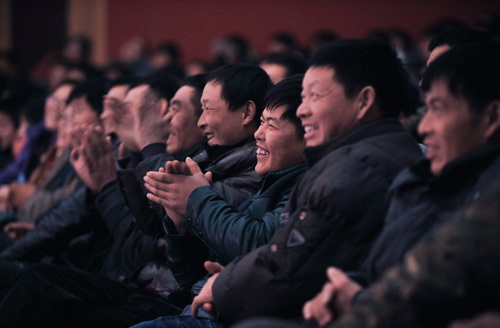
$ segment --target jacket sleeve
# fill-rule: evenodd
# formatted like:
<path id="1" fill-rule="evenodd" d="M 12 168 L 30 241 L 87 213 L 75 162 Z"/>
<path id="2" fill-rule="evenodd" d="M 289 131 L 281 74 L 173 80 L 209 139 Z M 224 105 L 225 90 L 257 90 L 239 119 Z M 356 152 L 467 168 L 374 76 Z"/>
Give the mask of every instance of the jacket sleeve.
<path id="1" fill-rule="evenodd" d="M 76 174 L 68 183 L 55 191 L 51 191 L 43 189 L 38 189 L 19 210 L 17 214 L 17 220 L 21 222 L 36 222 L 40 216 L 48 212 L 62 201 L 72 195 L 79 185 L 80 182 Z"/>
<path id="2" fill-rule="evenodd" d="M 178 283 L 184 288 L 189 288 L 206 274 L 203 263 L 208 259 L 208 249 L 200 240 L 189 233 L 183 234 L 178 234 L 169 218 L 165 218 L 165 224 L 167 248 L 167 263 Z"/>
<path id="3" fill-rule="evenodd" d="M 141 259 L 157 259 L 161 261 L 165 260 L 164 251 L 164 246 L 158 238 L 148 236 L 139 229 L 126 203 L 117 180 L 105 185 L 96 197 L 96 205 L 103 217 L 103 219 L 114 239 L 114 244 L 120 246 L 123 254 L 127 254 L 129 258 L 128 263 L 134 263 L 141 262 Z"/>
<path id="4" fill-rule="evenodd" d="M 122 169 L 118 170 L 118 177 L 128 206 L 135 219 L 138 226 L 143 232 L 154 237 L 159 237 L 163 236 L 162 220 L 161 219 L 165 214 L 163 207 L 149 201 L 146 196 L 147 192 L 143 186 L 143 176 L 149 171 L 156 170 L 170 158 L 163 154 L 158 155 L 148 158 L 141 162 L 134 169 Z"/>
<path id="5" fill-rule="evenodd" d="M 242 213 L 236 208 L 232 206 L 226 201 L 211 187 L 199 187 L 190 195 L 187 210 L 187 224 L 192 234 L 193 234 L 201 240 L 221 259 L 223 263 L 227 263 L 239 256 L 246 254 L 252 250 L 268 242 L 279 227 L 279 217 L 284 207 L 288 200 L 288 194 L 283 195 L 272 210 L 268 211 L 261 217 L 255 217 L 248 214 Z M 252 206 L 259 206 L 259 201 L 262 201 L 262 206 L 266 206 L 266 199 L 257 198 Z"/>
<path id="6" fill-rule="evenodd" d="M 86 205 L 86 187 L 80 187 L 75 194 L 61 203 L 52 211 L 43 216 L 33 230 L 20 240 L 2 252 L 1 256 L 12 259 L 27 261 L 35 261 L 52 252 L 57 251 L 66 246 L 71 239 L 91 229 L 93 224 L 92 219 L 96 213 L 89 210 Z"/>

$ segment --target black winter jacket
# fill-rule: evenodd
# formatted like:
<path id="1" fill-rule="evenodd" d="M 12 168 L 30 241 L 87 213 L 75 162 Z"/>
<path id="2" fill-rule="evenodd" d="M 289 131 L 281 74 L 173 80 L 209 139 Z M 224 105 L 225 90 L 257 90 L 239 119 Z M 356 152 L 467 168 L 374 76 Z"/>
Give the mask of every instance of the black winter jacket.
<path id="1" fill-rule="evenodd" d="M 399 171 L 421 159 L 423 154 L 414 139 L 404 131 L 397 119 L 381 119 L 364 124 L 323 145 L 305 149 L 306 159 L 311 167 L 294 190 L 282 216 L 283 225 L 268 244 L 232 262 L 220 274 L 212 287 L 215 307 L 223 321 L 230 322 L 257 315 L 269 315 L 285 317 L 300 316 L 303 304 L 319 292 L 326 280 L 325 270 L 329 266 L 334 266 L 347 270 L 357 269 L 367 253 L 372 242 L 382 227 L 387 205 L 386 194 L 392 181 Z"/>
<path id="2" fill-rule="evenodd" d="M 460 158 L 446 165 L 439 176 L 434 176 L 430 171 L 429 162 L 425 160 L 404 171 L 396 178 L 390 192 L 391 202 L 386 219 L 384 229 L 374 244 L 370 253 L 362 268 L 367 277 L 368 281 L 372 282 L 382 275 L 384 271 L 394 265 L 401 264 L 406 253 L 411 249 L 413 245 L 427 235 L 431 234 L 444 223 L 450 221 L 454 216 L 458 215 L 483 193 L 497 177 L 500 177 L 500 143 L 492 143 Z"/>
<path id="3" fill-rule="evenodd" d="M 273 236 L 280 224 L 279 219 L 284 207 L 288 201 L 291 189 L 302 176 L 306 169 L 305 165 L 298 165 L 281 171 L 271 173 L 265 176 L 262 188 L 255 194 L 241 203 L 237 208 L 231 205 L 225 200 L 212 187 L 201 187 L 196 189 L 189 198 L 187 213 L 187 224 L 191 235 L 179 236 L 172 234 L 168 237 L 171 243 L 170 251 L 175 251 L 171 248 L 175 246 L 178 261 L 172 263 L 177 279 L 188 285 L 195 281 L 188 281 L 189 277 L 193 277 L 193 271 L 202 267 L 200 263 L 195 263 L 192 256 L 187 253 L 186 240 L 181 244 L 183 238 L 192 238 L 192 234 L 204 243 L 212 252 L 212 260 L 224 264 L 228 263 L 237 257 L 243 255 L 264 244 Z M 204 274 L 204 270 L 198 274 Z M 172 242 L 176 238 L 176 243 Z"/>

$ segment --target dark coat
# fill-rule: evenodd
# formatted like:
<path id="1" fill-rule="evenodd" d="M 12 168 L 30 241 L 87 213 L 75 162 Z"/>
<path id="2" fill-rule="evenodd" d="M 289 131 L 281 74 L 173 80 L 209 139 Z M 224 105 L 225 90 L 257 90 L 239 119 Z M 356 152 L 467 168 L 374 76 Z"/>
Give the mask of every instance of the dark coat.
<path id="1" fill-rule="evenodd" d="M 286 317 L 300 316 L 303 303 L 319 292 L 326 279 L 325 271 L 328 266 L 335 266 L 347 270 L 357 269 L 367 253 L 372 242 L 382 227 L 387 205 L 386 195 L 391 183 L 398 172 L 422 158 L 422 152 L 413 138 L 404 131 L 397 119 L 381 119 L 364 124 L 323 145 L 306 149 L 306 159 L 311 167 L 294 190 L 282 216 L 283 225 L 268 244 L 232 262 L 221 273 L 213 286 L 214 306 L 224 321 L 229 322 L 257 315 L 270 315 Z"/>
<path id="2" fill-rule="evenodd" d="M 443 224 L 409 251 L 401 265 L 392 268 L 371 287 L 360 302 L 334 327 L 448 327 L 453 320 L 470 318 L 485 312 L 500 311 L 500 299 L 498 295 L 500 288 L 500 230 L 500 181 L 498 176 L 485 193 L 481 192 L 481 196 L 470 204 L 467 209 Z M 457 194 L 464 193 L 461 187 Z"/>
<path id="3" fill-rule="evenodd" d="M 212 254 L 211 260 L 225 264 L 239 256 L 243 255 L 264 244 L 273 236 L 280 224 L 279 218 L 288 199 L 292 188 L 305 172 L 305 165 L 298 165 L 282 171 L 271 173 L 265 176 L 262 188 L 255 194 L 240 204 L 237 208 L 231 205 L 217 193 L 216 189 L 209 187 L 201 187 L 194 190 L 189 199 L 187 211 L 187 225 L 191 234 L 180 236 L 170 234 L 167 239 L 170 244 L 170 252 L 169 257 L 170 265 L 178 280 L 187 285 L 194 282 L 190 280 L 204 273 L 201 261 L 197 264 L 189 253 L 192 248 L 187 246 L 189 239 L 191 244 L 194 237 L 202 241 L 210 250 Z M 198 268 L 198 275 L 194 274 Z"/>
<path id="4" fill-rule="evenodd" d="M 369 281 L 373 281 L 382 275 L 384 271 L 394 265 L 402 263 L 405 255 L 412 246 L 426 235 L 430 234 L 438 227 L 463 211 L 471 202 L 479 197 L 495 178 L 500 176 L 500 143 L 494 143 L 481 148 L 454 161 L 446 166 L 438 176 L 434 176 L 429 170 L 429 162 L 425 160 L 402 172 L 397 178 L 391 188 L 391 202 L 383 231 L 374 244 L 369 256 L 362 267 Z"/>

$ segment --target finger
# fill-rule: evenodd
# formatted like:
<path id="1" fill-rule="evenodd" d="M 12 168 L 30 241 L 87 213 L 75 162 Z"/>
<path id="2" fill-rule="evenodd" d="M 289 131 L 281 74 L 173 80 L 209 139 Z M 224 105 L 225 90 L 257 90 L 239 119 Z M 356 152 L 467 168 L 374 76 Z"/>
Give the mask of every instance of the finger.
<path id="1" fill-rule="evenodd" d="M 213 176 L 212 172 L 209 171 L 204 174 L 205 176 L 205 177 L 210 185 L 213 185 Z"/>
<path id="2" fill-rule="evenodd" d="M 199 174 L 203 174 L 202 170 L 201 169 L 197 163 L 189 157 L 186 158 L 186 163 L 189 168 L 192 175 Z"/>
<path id="3" fill-rule="evenodd" d="M 164 207 L 168 208 L 168 204 L 167 199 L 165 199 L 158 197 L 155 195 L 151 193 L 149 193 L 145 196 L 151 201 L 157 203 Z"/>
<path id="4" fill-rule="evenodd" d="M 303 315 L 303 318 L 306 320 L 311 320 L 313 319 L 312 302 L 313 301 L 307 301 L 304 306 L 302 311 Z"/>
<path id="5" fill-rule="evenodd" d="M 174 174 L 175 173 L 173 167 L 172 161 L 167 161 L 165 165 L 165 171 L 168 173 Z"/>
<path id="6" fill-rule="evenodd" d="M 146 181 L 152 185 L 155 181 L 156 182 L 155 186 L 158 187 L 158 183 L 168 184 L 176 182 L 175 181 L 175 175 L 166 172 L 162 172 L 148 171 L 144 177 L 144 181 Z"/>
<path id="7" fill-rule="evenodd" d="M 224 268 L 225 267 L 220 264 L 221 263 L 209 261 L 205 261 L 204 264 L 206 270 L 210 273 L 214 274 L 222 271 Z"/>
<path id="8" fill-rule="evenodd" d="M 200 307 L 201 306 L 205 303 L 201 300 L 200 301 L 200 296 L 197 296 L 193 299 L 191 311 L 193 316 L 196 316 Z"/>
<path id="9" fill-rule="evenodd" d="M 183 174 L 181 166 L 181 163 L 177 160 L 173 161 L 172 162 L 172 167 L 175 174 Z"/>
<path id="10" fill-rule="evenodd" d="M 214 307 L 213 303 L 204 303 L 202 308 L 203 308 L 204 311 L 208 313 L 214 313 L 215 311 L 214 312 Z"/>

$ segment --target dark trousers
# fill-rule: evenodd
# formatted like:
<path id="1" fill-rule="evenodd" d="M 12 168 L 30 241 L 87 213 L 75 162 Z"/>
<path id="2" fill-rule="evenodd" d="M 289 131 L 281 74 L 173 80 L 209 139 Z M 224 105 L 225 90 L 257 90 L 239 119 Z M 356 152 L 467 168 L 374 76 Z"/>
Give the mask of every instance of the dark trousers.
<path id="1" fill-rule="evenodd" d="M 39 328 L 50 327 L 104 327 L 109 328 L 120 327 L 127 328 L 134 324 L 162 316 L 179 314 L 182 310 L 167 303 L 158 297 L 142 293 L 127 285 L 91 273 L 45 264 L 38 264 L 28 268 L 0 304 L 0 327 L 5 328 L 35 327 Z"/>

